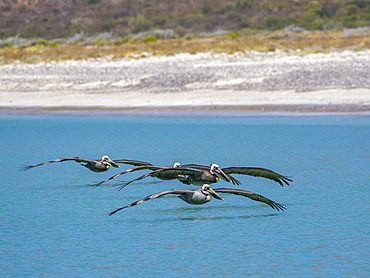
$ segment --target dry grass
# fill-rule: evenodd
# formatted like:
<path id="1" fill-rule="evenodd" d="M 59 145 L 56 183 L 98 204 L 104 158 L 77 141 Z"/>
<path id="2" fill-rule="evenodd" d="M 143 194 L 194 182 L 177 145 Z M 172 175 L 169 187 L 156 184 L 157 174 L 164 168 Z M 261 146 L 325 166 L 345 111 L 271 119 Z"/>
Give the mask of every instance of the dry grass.
<path id="1" fill-rule="evenodd" d="M 321 52 L 333 50 L 355 49 L 353 50 L 369 49 L 370 45 L 370 37 L 366 35 L 347 37 L 340 37 L 338 32 L 329 32 L 317 31 L 297 33 L 285 31 L 278 31 L 268 35 L 258 35 L 233 39 L 229 37 L 205 38 L 197 38 L 192 40 L 180 39 L 159 40 L 151 42 L 145 42 L 140 39 L 131 39 L 127 41 L 101 41 L 98 43 L 87 45 L 82 45 L 75 43 L 67 43 L 52 47 L 44 44 L 38 44 L 30 46 L 8 47 L 0 48 L 0 64 L 6 64 L 13 63 L 18 61 L 22 63 L 35 63 L 68 60 L 73 60 L 106 58 L 110 60 L 118 59 L 131 56 L 138 57 L 143 53 L 149 53 L 156 56 L 167 55 L 172 55 L 180 53 L 189 53 L 193 54 L 198 53 L 212 52 L 217 53 L 230 53 L 243 52 L 251 50 L 265 52 L 278 50 L 286 51 Z"/>

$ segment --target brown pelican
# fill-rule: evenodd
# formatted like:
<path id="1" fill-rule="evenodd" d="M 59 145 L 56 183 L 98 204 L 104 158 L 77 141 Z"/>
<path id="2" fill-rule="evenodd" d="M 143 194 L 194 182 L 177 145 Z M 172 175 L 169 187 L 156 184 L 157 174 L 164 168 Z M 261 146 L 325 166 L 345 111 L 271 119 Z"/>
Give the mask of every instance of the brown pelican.
<path id="1" fill-rule="evenodd" d="M 210 167 L 200 165 L 190 164 L 182 166 L 179 162 L 176 162 L 172 167 L 170 166 L 166 167 L 158 166 L 150 165 L 152 164 L 139 166 L 128 169 L 109 178 L 95 185 L 99 186 L 103 183 L 116 178 L 122 175 L 132 172 L 140 170 L 147 170 L 147 169 L 152 171 L 161 170 L 170 170 L 170 169 L 183 167 L 184 168 L 195 168 L 204 167 L 199 169 L 210 169 Z M 182 175 L 177 175 L 175 172 L 172 176 L 170 172 L 164 172 L 160 171 L 155 174 L 155 177 L 164 180 L 170 180 L 177 179 L 183 183 L 188 184 L 185 180 L 187 178 Z M 227 174 L 226 175 L 227 177 L 232 180 L 232 183 L 235 184 L 239 185 L 241 184 L 238 180 Z"/>
<path id="2" fill-rule="evenodd" d="M 135 206 L 149 200 L 161 197 L 170 194 L 176 195 L 184 201 L 190 204 L 197 205 L 205 204 L 211 200 L 212 196 L 218 199 L 223 200 L 223 198 L 218 195 L 208 184 L 204 184 L 201 189 L 193 190 L 169 190 L 160 192 L 150 195 L 143 199 L 135 202 L 129 205 L 119 208 L 111 212 L 107 215 L 112 215 L 117 212 L 125 208 Z"/>
<path id="3" fill-rule="evenodd" d="M 217 164 L 212 164 L 209 170 L 201 169 L 194 169 L 182 167 L 166 167 L 162 169 L 159 169 L 141 176 L 119 187 L 119 190 L 123 189 L 127 185 L 135 181 L 143 179 L 150 176 L 155 177 L 161 176 L 161 179 L 166 179 L 167 176 L 170 179 L 174 179 L 183 176 L 187 177 L 179 181 L 185 184 L 191 184 L 203 186 L 201 185 L 205 184 L 216 183 L 220 178 L 228 182 L 233 183 L 231 179 L 225 174 Z"/>
<path id="4" fill-rule="evenodd" d="M 250 198 L 250 199 L 268 204 L 270 206 L 274 209 L 282 211 L 286 209 L 284 206 L 254 192 L 236 189 L 220 188 L 213 190 L 208 184 L 204 184 L 201 189 L 191 190 L 169 190 L 160 192 L 150 195 L 145 198 L 123 207 L 117 209 L 107 214 L 112 215 L 121 210 L 130 207 L 135 206 L 147 201 L 167 195 L 171 194 L 176 195 L 184 201 L 190 204 L 195 205 L 199 205 L 204 204 L 208 202 L 212 199 L 212 196 L 218 199 L 223 200 L 223 198 L 217 194 L 217 192 L 238 195 Z"/>
<path id="5" fill-rule="evenodd" d="M 164 167 L 160 166 L 155 166 L 150 164 L 146 165 L 137 166 L 126 170 L 111 177 L 103 181 L 96 184 L 96 186 L 98 186 L 108 181 L 116 178 L 122 175 L 139 170 L 144 170 L 148 169 L 149 170 L 154 171 L 162 169 L 169 169 L 181 167 L 181 165 L 179 162 L 175 162 L 173 165 L 173 166 Z M 168 175 L 163 175 L 159 174 L 155 177 L 163 180 L 171 180 L 179 178 L 181 181 L 181 177 L 180 177 L 177 175 L 172 175 L 174 176 Z"/>
<path id="6" fill-rule="evenodd" d="M 26 166 L 21 169 L 25 171 L 31 168 L 56 162 L 71 161 L 75 161 L 79 163 L 90 170 L 96 172 L 102 172 L 106 171 L 112 166 L 117 168 L 121 168 L 120 167 L 117 163 L 122 163 L 134 165 L 146 165 L 150 163 L 145 162 L 130 160 L 124 160 L 124 159 L 112 161 L 107 155 L 104 155 L 101 160 L 92 160 L 79 157 L 69 157 L 57 159 L 55 160 L 42 163 L 36 165 Z"/>
<path id="7" fill-rule="evenodd" d="M 256 177 L 261 177 L 269 179 L 279 183 L 282 187 L 284 182 L 287 185 L 289 185 L 289 181 L 291 182 L 293 181 L 289 178 L 268 169 L 256 167 L 229 167 L 227 168 L 223 168 L 221 169 L 224 173 L 230 177 L 232 176 L 229 174 L 237 174 L 248 175 Z M 183 167 L 198 169 L 202 169 L 209 170 L 212 168 L 212 164 L 211 166 L 198 165 L 193 164 L 189 164 L 187 165 L 183 165 Z M 185 179 L 185 183 L 187 182 Z"/>

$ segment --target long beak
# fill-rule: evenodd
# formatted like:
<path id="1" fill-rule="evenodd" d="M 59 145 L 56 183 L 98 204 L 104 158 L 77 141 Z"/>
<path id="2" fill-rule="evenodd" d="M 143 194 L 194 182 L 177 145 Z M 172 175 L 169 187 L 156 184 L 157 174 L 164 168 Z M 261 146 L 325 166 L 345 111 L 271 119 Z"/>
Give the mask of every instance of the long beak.
<path id="1" fill-rule="evenodd" d="M 211 188 L 209 188 L 208 191 L 214 198 L 221 200 L 223 200 L 223 198 Z"/>
<path id="2" fill-rule="evenodd" d="M 232 183 L 232 180 L 219 168 L 214 171 L 214 173 L 220 178 L 228 182 Z"/>
<path id="3" fill-rule="evenodd" d="M 109 162 L 111 166 L 118 168 L 120 168 L 120 166 L 116 163 L 110 159 L 109 158 Z"/>

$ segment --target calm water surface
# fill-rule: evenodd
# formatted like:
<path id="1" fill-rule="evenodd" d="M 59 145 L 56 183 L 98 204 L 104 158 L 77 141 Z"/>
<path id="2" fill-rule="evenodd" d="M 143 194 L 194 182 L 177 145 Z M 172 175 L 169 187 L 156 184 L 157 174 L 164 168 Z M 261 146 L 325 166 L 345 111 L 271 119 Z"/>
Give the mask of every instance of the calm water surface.
<path id="1" fill-rule="evenodd" d="M 266 277 L 369 277 L 369 178 L 370 116 L 295 117 L 194 118 L 104 117 L 0 117 L 0 136 L 2 161 L 0 251 L 0 277 L 156 277 L 190 277 L 194 276 L 233 277 L 257 276 Z M 170 165 L 175 162 L 208 164 L 217 162 L 221 167 L 236 166 L 262 166 L 293 178 L 292 186 L 281 187 L 276 183 L 266 179 L 237 175 L 242 184 L 240 188 L 256 192 L 286 206 L 286 212 L 278 212 L 265 205 L 240 196 L 224 195 L 225 201 L 214 200 L 202 206 L 192 206 L 174 197 L 159 198 L 122 211 L 110 217 L 105 213 L 156 192 L 171 189 L 198 188 L 171 181 L 165 182 L 150 178 L 129 185 L 122 191 L 117 191 L 114 185 L 138 177 L 142 172 L 131 173 L 100 187 L 89 186 L 130 167 L 124 164 L 120 169 L 113 168 L 104 173 L 94 173 L 74 162 L 55 163 L 32 169 L 26 172 L 19 172 L 18 167 L 24 164 L 34 164 L 66 156 L 78 156 L 97 159 L 106 154 L 115 159 L 137 159 L 160 165 Z M 234 187 L 221 180 L 215 187 Z"/>

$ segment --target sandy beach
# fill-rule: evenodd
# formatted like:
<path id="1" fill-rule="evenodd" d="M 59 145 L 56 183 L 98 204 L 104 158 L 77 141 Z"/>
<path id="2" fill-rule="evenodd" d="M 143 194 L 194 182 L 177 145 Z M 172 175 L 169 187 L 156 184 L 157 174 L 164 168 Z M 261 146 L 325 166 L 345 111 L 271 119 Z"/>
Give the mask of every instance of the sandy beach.
<path id="1" fill-rule="evenodd" d="M 0 66 L 0 113 L 47 113 L 51 112 L 145 114 L 178 114 L 187 115 L 203 113 L 211 114 L 275 113 L 279 112 L 294 113 L 370 113 L 370 50 L 307 54 L 278 52 L 267 53 L 249 52 L 230 55 L 212 54 L 183 54 L 172 56 L 155 57 L 145 53 L 140 58 L 132 57 L 119 60 L 102 59 L 98 60 L 34 64 L 13 64 Z"/>

